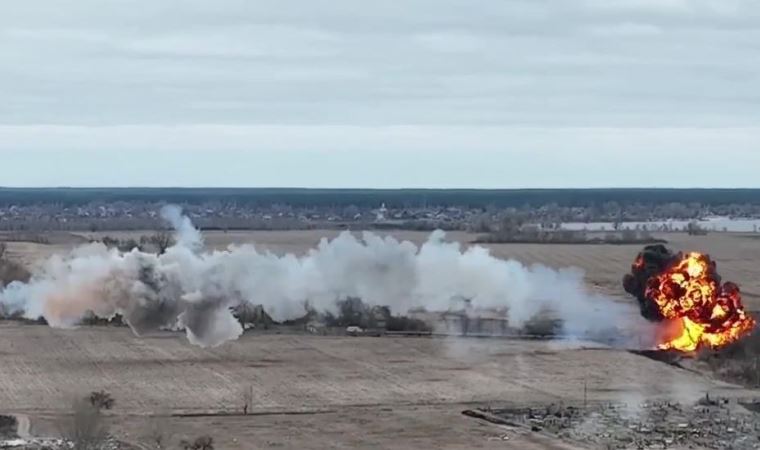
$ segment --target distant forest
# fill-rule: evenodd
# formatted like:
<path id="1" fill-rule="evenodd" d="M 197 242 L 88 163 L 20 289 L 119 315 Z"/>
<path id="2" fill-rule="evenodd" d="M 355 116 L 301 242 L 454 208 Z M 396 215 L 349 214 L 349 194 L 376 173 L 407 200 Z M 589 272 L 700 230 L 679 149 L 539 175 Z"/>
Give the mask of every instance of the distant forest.
<path id="1" fill-rule="evenodd" d="M 297 207 L 344 207 L 352 205 L 362 208 L 376 207 L 382 203 L 392 208 L 436 206 L 463 206 L 473 208 L 484 208 L 488 207 L 509 208 L 555 204 L 562 207 L 585 207 L 613 202 L 620 204 L 658 204 L 675 203 L 688 204 L 697 203 L 707 206 L 734 204 L 760 205 L 760 189 L 514 189 L 492 190 L 460 189 L 313 189 L 291 188 L 0 188 L 0 206 L 20 205 L 55 204 L 67 206 L 81 205 L 97 202 L 109 203 L 118 202 L 164 202 L 184 204 L 197 204 L 211 202 L 231 203 L 250 206 L 265 206 L 281 204 Z"/>

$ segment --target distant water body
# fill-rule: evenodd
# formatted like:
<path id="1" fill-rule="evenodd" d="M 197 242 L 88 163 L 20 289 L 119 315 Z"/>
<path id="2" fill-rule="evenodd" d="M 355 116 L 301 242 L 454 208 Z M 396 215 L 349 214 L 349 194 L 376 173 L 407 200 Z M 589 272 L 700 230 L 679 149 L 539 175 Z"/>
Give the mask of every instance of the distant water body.
<path id="1" fill-rule="evenodd" d="M 750 233 L 760 231 L 760 219 L 735 219 L 723 217 L 715 217 L 696 221 L 699 226 L 705 230 L 721 232 L 739 232 Z M 646 229 L 650 231 L 661 231 L 665 227 L 670 230 L 677 231 L 685 229 L 691 221 L 685 220 L 662 220 L 660 221 L 638 222 L 621 222 L 619 229 Z M 611 222 L 568 222 L 561 224 L 561 229 L 574 230 L 601 231 L 613 231 L 615 225 Z"/>

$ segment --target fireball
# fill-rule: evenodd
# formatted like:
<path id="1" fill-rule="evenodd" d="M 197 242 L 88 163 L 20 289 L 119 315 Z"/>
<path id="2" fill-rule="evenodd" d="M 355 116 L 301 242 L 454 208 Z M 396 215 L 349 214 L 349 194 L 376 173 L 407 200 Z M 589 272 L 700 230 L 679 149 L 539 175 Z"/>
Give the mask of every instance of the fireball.
<path id="1" fill-rule="evenodd" d="M 669 336 L 657 346 L 661 349 L 673 349 L 685 352 L 692 352 L 700 348 L 720 348 L 737 341 L 752 331 L 756 322 L 744 309 L 739 288 L 736 284 L 728 282 L 721 284 L 720 279 L 715 270 L 716 264 L 706 255 L 694 252 L 683 254 L 678 254 L 665 270 L 647 279 L 645 291 L 646 298 L 654 302 L 663 318 L 681 324 L 674 336 Z M 633 269 L 640 263 L 638 259 Z"/>

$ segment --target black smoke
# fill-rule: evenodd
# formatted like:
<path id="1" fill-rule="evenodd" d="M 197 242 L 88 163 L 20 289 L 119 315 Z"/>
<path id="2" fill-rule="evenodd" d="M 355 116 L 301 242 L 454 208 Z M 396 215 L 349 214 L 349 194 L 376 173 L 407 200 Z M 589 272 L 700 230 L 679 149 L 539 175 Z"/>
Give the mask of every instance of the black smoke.
<path id="1" fill-rule="evenodd" d="M 631 268 L 631 273 L 626 274 L 623 279 L 623 286 L 626 292 L 634 296 L 638 301 L 641 315 L 649 321 L 660 321 L 664 319 L 655 301 L 648 297 L 646 292 L 648 284 L 654 277 L 669 269 L 683 259 L 684 253 L 675 253 L 663 245 L 647 245 L 638 255 Z M 706 256 L 709 266 L 710 276 L 720 287 L 722 278 L 716 273 L 716 263 L 707 256 Z M 735 286 L 731 283 L 727 288 Z"/>
<path id="2" fill-rule="evenodd" d="M 623 282 L 623 286 L 626 292 L 634 296 L 638 301 L 641 314 L 645 319 L 652 321 L 662 321 L 664 318 L 655 302 L 646 295 L 646 291 L 649 280 L 653 277 L 658 275 L 668 269 L 674 262 L 677 256 L 664 245 L 658 244 L 647 246 L 640 252 L 631 268 L 631 272 L 624 275 Z"/>

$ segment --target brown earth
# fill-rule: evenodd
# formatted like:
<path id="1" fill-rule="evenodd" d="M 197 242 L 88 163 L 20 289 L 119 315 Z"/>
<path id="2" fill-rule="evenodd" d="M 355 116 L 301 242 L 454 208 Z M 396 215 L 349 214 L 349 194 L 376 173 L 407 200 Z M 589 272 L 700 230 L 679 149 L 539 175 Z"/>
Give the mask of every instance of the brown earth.
<path id="1" fill-rule="evenodd" d="M 210 433 L 222 449 L 287 448 L 381 448 L 504 449 L 575 448 L 543 435 L 479 421 L 460 415 L 463 409 L 482 406 L 507 407 L 551 403 L 581 403 L 585 384 L 587 401 L 636 401 L 641 399 L 669 397 L 688 402 L 706 394 L 752 398 L 756 393 L 621 350 L 547 342 L 465 339 L 324 337 L 285 335 L 249 335 L 216 349 L 193 348 L 180 334 L 163 333 L 137 339 L 125 328 L 85 328 L 73 331 L 5 323 L 0 324 L 0 412 L 29 415 L 33 434 L 57 435 L 57 424 L 73 398 L 103 388 L 116 398 L 116 407 L 108 416 L 117 435 L 133 442 L 141 442 L 154 414 L 170 416 L 167 427 L 176 439 Z M 623 298 L 620 279 L 639 250 L 638 246 L 507 244 L 488 245 L 495 256 L 556 267 L 575 266 L 585 270 L 588 282 L 609 293 Z M 707 236 L 665 235 L 675 249 L 704 251 L 713 255 L 724 278 L 742 285 L 748 307 L 760 310 L 760 280 L 756 276 L 755 261 L 760 260 L 760 240 L 748 236 L 715 233 Z M 304 253 L 324 236 L 335 236 L 337 232 L 316 230 L 288 232 L 205 232 L 208 247 L 220 249 L 232 244 L 252 243 L 277 253 Z M 51 244 L 9 242 L 9 256 L 32 267 L 51 254 L 62 252 L 88 239 L 89 235 L 58 236 Z M 253 389 L 253 415 L 242 416 L 243 390 Z M 428 233 L 394 232 L 395 236 L 421 244 Z M 467 244 L 476 236 L 464 233 L 448 233 L 448 237 Z M 119 233 L 120 239 L 148 233 Z"/>
<path id="2" fill-rule="evenodd" d="M 213 350 L 190 346 L 181 334 L 164 333 L 138 338 L 125 328 L 101 327 L 61 330 L 42 326 L 5 323 L 0 325 L 0 403 L 5 413 L 25 414 L 31 418 L 33 435 L 56 434 L 56 419 L 66 412 L 71 399 L 102 389 L 112 394 L 117 404 L 109 414 L 116 435 L 128 441 L 139 442 L 152 414 L 173 414 L 168 426 L 176 437 L 211 434 L 224 449 L 251 448 L 532 448 L 568 448 L 547 437 L 485 423 L 460 415 L 464 409 L 487 406 L 508 407 L 554 403 L 579 404 L 585 402 L 636 400 L 642 398 L 668 398 L 692 402 L 708 392 L 715 396 L 750 397 L 754 392 L 708 379 L 697 374 L 624 351 L 580 343 L 451 338 L 364 338 L 281 335 L 248 335 Z M 253 390 L 252 415 L 242 416 L 245 389 Z"/>

